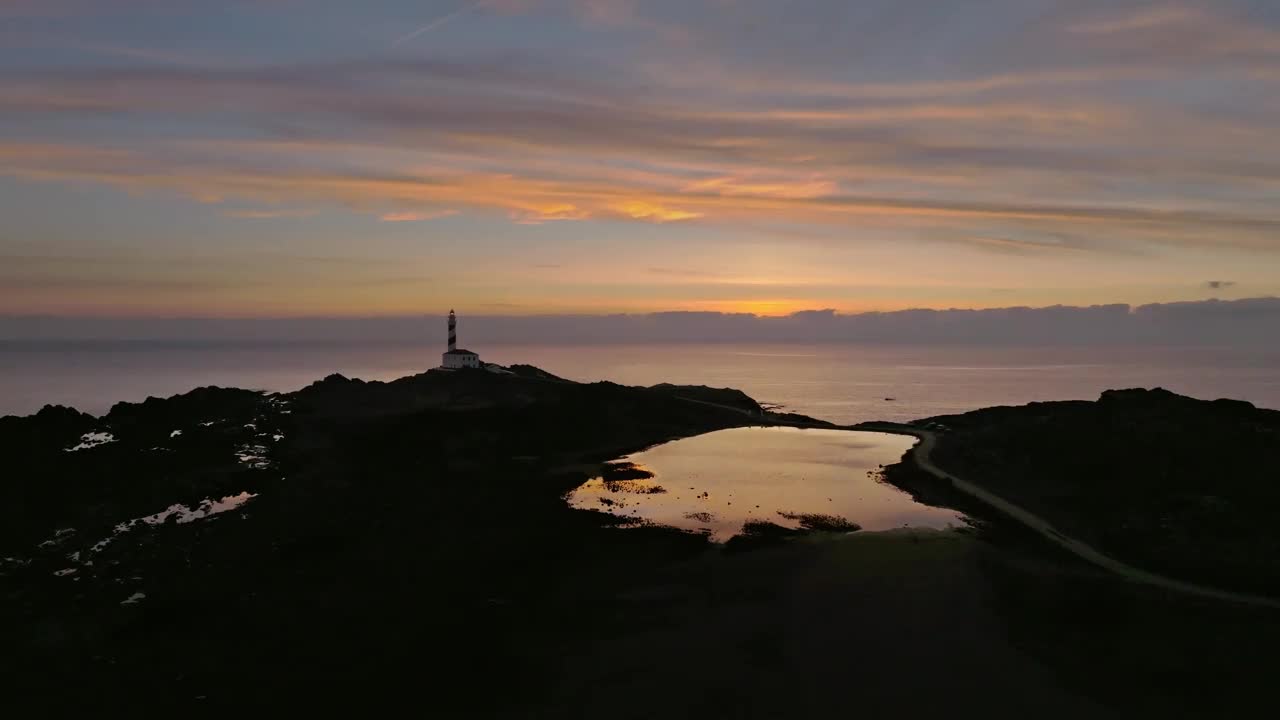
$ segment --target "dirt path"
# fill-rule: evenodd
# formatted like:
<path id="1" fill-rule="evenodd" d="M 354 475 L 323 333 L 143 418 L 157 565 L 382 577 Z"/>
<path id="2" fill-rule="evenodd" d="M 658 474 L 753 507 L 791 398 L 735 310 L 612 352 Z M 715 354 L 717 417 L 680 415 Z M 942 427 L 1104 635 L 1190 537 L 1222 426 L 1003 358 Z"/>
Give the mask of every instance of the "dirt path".
<path id="1" fill-rule="evenodd" d="M 1102 553 L 1092 547 L 1057 530 L 1046 520 L 972 483 L 947 472 L 932 462 L 931 454 L 937 440 L 936 434 L 926 430 L 900 427 L 886 428 L 881 431 L 918 437 L 920 441 L 912 450 L 916 462 L 924 470 L 951 483 L 954 488 L 976 499 L 1029 528 L 1080 558 L 1131 581 L 1190 595 L 1263 607 L 1280 608 L 1280 599 L 1229 591 L 1168 578 L 1126 564 Z"/>

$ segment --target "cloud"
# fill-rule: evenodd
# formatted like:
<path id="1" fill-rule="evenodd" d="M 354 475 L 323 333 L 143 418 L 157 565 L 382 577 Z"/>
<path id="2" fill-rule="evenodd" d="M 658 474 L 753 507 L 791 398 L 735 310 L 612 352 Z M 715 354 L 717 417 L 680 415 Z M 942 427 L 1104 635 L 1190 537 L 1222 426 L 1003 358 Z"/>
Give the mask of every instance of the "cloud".
<path id="1" fill-rule="evenodd" d="M 478 9 L 486 4 L 485 0 L 465 3 L 454 10 L 438 17 L 406 34 L 398 38 L 392 43 L 393 48 L 439 28 L 453 21 L 463 15 Z"/>
<path id="2" fill-rule="evenodd" d="M 1088 5 L 1049 12 L 1020 0 L 992 0 L 989 11 L 1025 28 L 1000 42 L 1003 24 L 948 22 L 962 13 L 925 2 L 777 3 L 751 0 L 722 4 L 582 0 L 571 9 L 610 41 L 610 54 L 572 49 L 429 51 L 347 59 L 171 65 L 75 66 L 36 68 L 19 64 L 0 71 L 0 174 L 35 182 L 94 182 L 133 192 L 177 192 L 199 201 L 343 208 L 381 218 L 409 218 L 434 205 L 488 213 L 522 224 L 591 221 L 756 228 L 764 221 L 839 238 L 878 230 L 997 253 L 1031 255 L 1138 251 L 1150 245 L 1280 250 L 1280 211 L 1250 199 L 1274 196 L 1280 186 L 1280 156 L 1274 148 L 1273 82 L 1237 74 L 1224 86 L 1202 70 L 1162 62 L 1172 52 L 1205 53 L 1256 69 L 1266 67 L 1276 31 L 1215 9 L 1143 4 L 1141 8 Z M 566 4 L 466 3 L 413 31 L 426 32 L 472 9 L 550 13 Z M 673 34 L 655 46 L 653 28 L 677 26 L 699 41 L 686 44 Z M 935 67 L 912 49 L 937 38 Z M 1082 43 L 1108 57 L 1103 68 L 1076 50 Z"/>
<path id="3" fill-rule="evenodd" d="M 235 210 L 228 210 L 223 213 L 229 217 L 247 219 L 266 219 L 310 217 L 316 213 L 312 210 L 288 209 L 239 209 Z"/>
<path id="4" fill-rule="evenodd" d="M 508 215 L 516 224 L 535 225 L 550 222 L 584 220 L 591 217 L 591 212 L 569 203 L 560 203 L 540 204 L 535 200 L 521 202 L 515 198 L 508 196 L 505 202 L 512 203 L 518 203 L 516 207 L 509 210 Z"/>
<path id="5" fill-rule="evenodd" d="M 1148 30 L 1176 25 L 1203 22 L 1208 19 L 1204 13 L 1194 8 L 1176 5 L 1155 5 L 1136 9 L 1102 18 L 1083 21 L 1068 27 L 1067 32 L 1091 34 L 1109 34 Z"/>
<path id="6" fill-rule="evenodd" d="M 1156 4 L 1129 8 L 1121 7 L 1087 15 L 1083 19 L 1065 24 L 1066 31 L 1048 51 L 1065 51 L 1074 43 L 1074 52 L 1086 49 L 1095 62 L 1124 63 L 1165 63 L 1172 67 L 1200 69 L 1214 65 L 1247 68 L 1265 66 L 1280 58 L 1280 32 L 1266 22 L 1266 17 L 1251 17 L 1237 12 L 1246 10 L 1247 6 L 1224 4 L 1219 7 L 1203 4 Z"/>
<path id="7" fill-rule="evenodd" d="M 1039 236 L 1029 233 L 1024 233 L 1025 237 L 989 236 L 968 236 L 967 241 L 980 248 L 1000 253 L 1016 255 L 1032 255 L 1085 252 L 1098 249 L 1096 243 L 1065 233 L 1059 233 Z"/>
<path id="8" fill-rule="evenodd" d="M 782 317 L 764 317 L 748 313 L 678 312 L 644 314 L 503 316 L 466 314 L 468 340 L 478 344 L 549 343 L 602 344 L 656 342 L 778 342 L 881 344 L 918 343 L 928 345 L 1063 345 L 1114 346 L 1225 345 L 1280 348 L 1280 338 L 1271 330 L 1280 323 L 1280 298 L 1255 298 L 1228 302 L 1219 300 L 1132 306 L 1122 304 L 1090 306 L 1013 307 L 981 310 L 923 310 L 846 314 L 827 309 L 799 311 Z M 274 342 L 305 340 L 348 341 L 396 341 L 421 336 L 422 317 L 259 319 L 56 318 L 27 316 L 0 316 L 0 340 L 86 339 L 221 340 L 269 339 Z M 488 303 L 488 307 L 502 307 L 500 300 Z"/>
<path id="9" fill-rule="evenodd" d="M 1214 290 L 1231 288 L 1237 285 L 1238 282 L 1226 280 L 1211 280 L 1205 282 L 1205 287 Z"/>
<path id="10" fill-rule="evenodd" d="M 650 201 L 640 200 L 627 200 L 610 206 L 611 209 L 625 217 L 661 223 L 692 219 L 700 217 L 700 213 L 663 206 Z"/>
<path id="11" fill-rule="evenodd" d="M 685 186 L 684 191 L 694 193 L 713 193 L 728 196 L 752 196 L 791 198 L 813 198 L 836 194 L 838 187 L 834 180 L 811 177 L 764 177 L 742 174 L 737 176 L 729 176 L 709 178 L 696 181 Z"/>
<path id="12" fill-rule="evenodd" d="M 722 273 L 684 268 L 656 267 L 650 267 L 645 269 L 646 273 L 655 275 L 682 278 L 701 279 L 722 278 L 726 276 Z"/>
<path id="13" fill-rule="evenodd" d="M 458 214 L 457 210 L 449 209 L 423 212 L 406 211 L 385 213 L 380 216 L 380 221 L 396 223 L 401 222 L 415 222 L 436 219 L 451 216 Z"/>
<path id="14" fill-rule="evenodd" d="M 340 205 L 356 211 L 384 215 L 422 214 L 421 206 L 469 207 L 506 213 L 514 222 L 526 224 L 608 218 L 648 222 L 667 222 L 696 219 L 741 224 L 782 220 L 822 226 L 910 221 L 922 227 L 950 227 L 944 237 L 1006 251 L 1069 247 L 1060 239 L 1104 230 L 1155 243 L 1196 245 L 1211 242 L 1220 246 L 1276 251 L 1280 216 L 1254 211 L 1149 208 L 1114 204 L 1079 205 L 975 199 L 971 200 L 898 197 L 848 193 L 817 197 L 777 195 L 724 195 L 718 192 L 692 192 L 682 179 L 670 179 L 670 187 L 637 185 L 624 176 L 540 177 L 529 174 L 496 174 L 464 166 L 427 171 L 340 168 L 311 170 L 295 167 L 300 152 L 312 166 L 323 156 L 323 144 L 272 156 L 272 147 L 247 144 L 240 155 L 227 157 L 225 142 L 209 146 L 166 145 L 140 150 L 67 145 L 48 146 L 0 145 L 0 174 L 37 181 L 93 181 L 136 192 L 179 192 L 202 202 L 216 203 L 231 200 L 271 204 Z M 1025 239 L 1015 240 L 961 229 L 1021 222 Z"/>

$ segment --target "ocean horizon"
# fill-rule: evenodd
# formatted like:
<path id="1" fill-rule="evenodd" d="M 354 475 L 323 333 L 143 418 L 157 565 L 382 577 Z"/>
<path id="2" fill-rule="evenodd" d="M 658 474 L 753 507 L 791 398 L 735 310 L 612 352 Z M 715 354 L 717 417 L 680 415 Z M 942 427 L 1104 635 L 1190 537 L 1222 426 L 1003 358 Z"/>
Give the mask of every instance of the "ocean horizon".
<path id="1" fill-rule="evenodd" d="M 877 419 L 900 421 L 996 406 L 1055 400 L 1093 400 L 1107 388 L 1160 387 L 1201 399 L 1231 398 L 1280 409 L 1280 350 L 1220 347 L 1135 347 L 904 345 L 741 343 L 648 343 L 627 345 L 485 344 L 473 347 L 487 363 L 534 365 L 571 380 L 647 386 L 664 382 L 739 388 L 760 401 L 841 424 Z M 297 390 L 332 373 L 370 381 L 386 381 L 422 372 L 439 364 L 441 347 L 423 342 L 111 341 L 11 341 L 0 342 L 0 415 L 28 415 L 49 404 L 70 406 L 98 416 L 120 401 L 139 402 L 149 396 L 166 397 L 209 385 L 283 392 Z"/>

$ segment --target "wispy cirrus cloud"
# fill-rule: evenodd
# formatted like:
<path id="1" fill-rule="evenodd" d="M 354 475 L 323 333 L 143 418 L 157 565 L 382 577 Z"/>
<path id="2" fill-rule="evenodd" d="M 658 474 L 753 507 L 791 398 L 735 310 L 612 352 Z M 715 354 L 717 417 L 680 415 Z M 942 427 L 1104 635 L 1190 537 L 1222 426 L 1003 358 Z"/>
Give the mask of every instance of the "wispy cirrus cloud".
<path id="1" fill-rule="evenodd" d="M 225 143 L 215 143 L 211 153 L 198 143 L 141 150 L 64 145 L 43 147 L 38 153 L 26 145 L 0 146 L 1 174 L 35 180 L 94 181 L 134 191 L 176 191 L 203 202 L 246 201 L 274 204 L 333 204 L 385 217 L 428 218 L 442 207 L 503 212 L 520 224 L 597 218 L 657 222 L 698 220 L 728 223 L 784 219 L 818 225 L 910 220 L 925 224 L 949 222 L 958 228 L 1019 221 L 1043 234 L 1074 227 L 1092 231 L 1124 232 L 1148 242 L 1220 245 L 1275 250 L 1280 218 L 1265 212 L 1247 213 L 1219 209 L 1157 208 L 1108 204 L 1081 204 L 895 196 L 850 191 L 816 194 L 783 186 L 766 191 L 726 193 L 714 183 L 704 188 L 689 187 L 680 176 L 665 183 L 641 186 L 609 177 L 540 177 L 456 167 L 425 172 L 404 168 L 300 168 L 292 151 L 273 160 L 268 152 L 247 153 L 248 161 L 226 158 Z M 306 159 L 313 164 L 324 146 L 306 145 Z M 971 244 L 971 232 L 956 239 Z M 1006 250 L 1014 241 L 994 243 Z"/>
<path id="2" fill-rule="evenodd" d="M 399 37 L 392 42 L 393 47 L 399 46 L 414 39 L 438 29 L 466 14 L 474 11 L 482 7 L 486 4 L 485 0 L 479 0 L 471 2 L 465 2 L 452 11 L 446 13 L 430 21 Z"/>
<path id="3" fill-rule="evenodd" d="M 1138 7 L 1130 10 L 1110 11 L 1094 19 L 1084 20 L 1066 27 L 1069 32 L 1100 35 L 1137 32 L 1201 22 L 1212 19 L 1209 14 L 1190 6 L 1177 4 L 1157 4 Z"/>

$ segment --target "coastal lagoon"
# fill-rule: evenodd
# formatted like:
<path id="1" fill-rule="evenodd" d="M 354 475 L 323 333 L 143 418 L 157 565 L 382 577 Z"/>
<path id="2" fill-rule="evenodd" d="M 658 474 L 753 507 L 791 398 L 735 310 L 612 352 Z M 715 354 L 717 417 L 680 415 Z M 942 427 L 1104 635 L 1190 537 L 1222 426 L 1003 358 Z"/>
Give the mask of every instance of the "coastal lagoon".
<path id="1" fill-rule="evenodd" d="M 802 515 L 835 515 L 871 531 L 910 527 L 942 528 L 963 523 L 959 512 L 919 504 L 906 493 L 880 480 L 880 467 L 898 462 L 917 440 L 911 437 L 879 433 L 781 427 L 749 427 L 724 430 L 662 444 L 621 459 L 655 474 L 648 479 L 610 481 L 597 476 L 568 495 L 568 502 L 576 508 L 604 510 L 625 517 L 696 531 L 708 531 L 714 540 L 723 541 L 738 533 L 747 521 L 766 521 L 787 527 L 798 527 Z"/>

